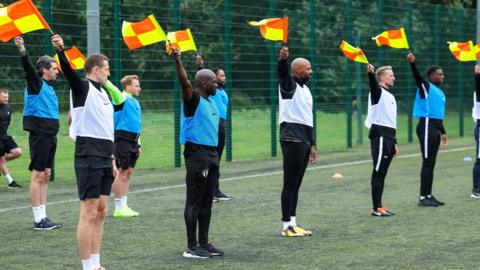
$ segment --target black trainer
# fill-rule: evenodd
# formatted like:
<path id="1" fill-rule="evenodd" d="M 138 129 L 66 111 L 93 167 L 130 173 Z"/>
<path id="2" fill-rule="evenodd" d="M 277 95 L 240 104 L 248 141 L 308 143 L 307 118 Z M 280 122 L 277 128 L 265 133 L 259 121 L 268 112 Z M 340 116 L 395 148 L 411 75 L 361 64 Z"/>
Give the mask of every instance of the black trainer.
<path id="1" fill-rule="evenodd" d="M 36 223 L 35 221 L 34 224 L 34 230 L 51 230 L 59 228 L 63 225 L 59 224 L 57 224 L 53 222 L 47 218 L 43 218 L 40 222 Z"/>
<path id="2" fill-rule="evenodd" d="M 473 198 L 480 198 L 480 189 L 476 188 L 478 189 L 473 189 L 471 194 L 470 197 Z"/>
<path id="3" fill-rule="evenodd" d="M 232 199 L 231 196 L 228 195 L 221 192 L 222 191 L 217 191 L 214 195 L 214 200 L 217 199 L 219 201 L 227 201 Z"/>
<path id="4" fill-rule="evenodd" d="M 50 223 L 54 224 L 58 227 L 55 228 L 59 228 L 63 226 L 62 224 L 58 223 L 56 223 L 52 221 L 47 217 L 45 217 L 45 220 Z"/>
<path id="5" fill-rule="evenodd" d="M 418 205 L 420 207 L 438 207 L 439 205 L 438 203 L 431 198 L 424 198 L 419 200 Z"/>
<path id="6" fill-rule="evenodd" d="M 432 200 L 440 206 L 444 206 L 445 204 L 444 202 L 437 200 L 432 194 L 430 197 L 431 201 Z"/>
<path id="7" fill-rule="evenodd" d="M 212 256 L 223 256 L 224 254 L 224 252 L 222 250 L 218 249 L 211 244 L 209 242 L 208 244 L 204 244 L 200 246 L 212 254 Z"/>
<path id="8" fill-rule="evenodd" d="M 212 257 L 213 255 L 201 246 L 192 246 L 194 247 L 190 247 L 184 252 L 183 253 L 183 257 L 188 258 L 203 259 L 207 259 Z"/>
<path id="9" fill-rule="evenodd" d="M 23 187 L 17 183 L 17 182 L 13 180 L 9 185 L 8 183 L 8 188 L 17 189 L 19 189 Z"/>

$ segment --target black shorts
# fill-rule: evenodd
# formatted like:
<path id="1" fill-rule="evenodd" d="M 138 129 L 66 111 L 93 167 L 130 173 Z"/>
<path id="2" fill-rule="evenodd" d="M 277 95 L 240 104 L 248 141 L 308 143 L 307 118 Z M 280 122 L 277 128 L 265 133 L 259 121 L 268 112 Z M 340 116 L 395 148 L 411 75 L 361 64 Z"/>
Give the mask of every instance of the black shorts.
<path id="1" fill-rule="evenodd" d="M 29 140 L 30 156 L 31 162 L 29 166 L 29 170 L 44 171 L 48 168 L 52 168 L 56 152 L 57 140 L 56 136 L 37 135 L 30 133 Z"/>
<path id="2" fill-rule="evenodd" d="M 114 154 L 117 168 L 121 168 L 122 170 L 126 170 L 131 167 L 134 168 L 137 160 L 139 156 L 139 148 L 137 142 L 133 141 L 129 141 L 121 138 L 116 138 L 114 145 Z"/>
<path id="3" fill-rule="evenodd" d="M 3 156 L 7 154 L 13 149 L 18 148 L 18 146 L 11 136 L 7 135 L 0 137 L 0 156 Z"/>
<path id="4" fill-rule="evenodd" d="M 99 198 L 102 195 L 110 196 L 112 186 L 114 179 L 112 167 L 112 160 L 109 158 L 93 157 L 89 157 L 75 157 L 75 171 L 76 175 L 78 192 L 80 200 L 93 199 Z"/>

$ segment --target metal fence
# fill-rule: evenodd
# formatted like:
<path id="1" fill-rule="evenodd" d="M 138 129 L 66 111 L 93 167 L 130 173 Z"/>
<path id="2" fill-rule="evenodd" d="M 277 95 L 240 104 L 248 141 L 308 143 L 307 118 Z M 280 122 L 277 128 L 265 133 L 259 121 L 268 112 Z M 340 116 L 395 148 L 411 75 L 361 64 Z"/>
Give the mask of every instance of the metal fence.
<path id="1" fill-rule="evenodd" d="M 446 93 L 448 121 L 454 130 L 448 130 L 451 136 L 463 136 L 465 132 L 464 119 L 468 119 L 474 82 L 473 63 L 460 63 L 453 58 L 448 50 L 447 41 L 475 40 L 476 10 L 458 9 L 399 0 L 356 1 L 350 0 L 323 1 L 317 0 L 226 0 L 222 1 L 184 0 L 122 0 L 100 0 L 100 22 L 101 52 L 109 56 L 113 81 L 118 85 L 122 75 L 134 73 L 140 76 L 143 90 L 140 99 L 143 111 L 158 114 L 145 122 L 145 127 L 157 125 L 171 125 L 158 143 L 168 143 L 169 149 L 163 148 L 163 155 L 170 156 L 157 166 L 181 166 L 181 148 L 178 143 L 180 91 L 172 61 L 165 54 L 164 44 L 157 44 L 130 52 L 121 39 L 121 20 L 137 21 L 153 13 L 166 32 L 190 28 L 207 67 L 223 67 L 227 77 L 226 89 L 231 99 L 227 129 L 226 160 L 276 156 L 278 144 L 278 98 L 276 76 L 276 60 L 281 44 L 263 40 L 256 28 L 247 25 L 246 21 L 274 17 L 289 17 L 289 45 L 291 57 L 304 56 L 310 60 L 315 73 L 309 84 L 315 102 L 316 134 L 321 150 L 334 150 L 345 149 L 363 143 L 366 131 L 362 123 L 365 116 L 368 90 L 365 67 L 360 64 L 350 62 L 337 50 L 342 39 L 363 48 L 370 61 L 377 66 L 392 65 L 397 79 L 393 91 L 397 99 L 399 115 L 403 115 L 398 132 L 401 141 L 411 142 L 413 138 L 412 106 L 416 87 L 406 57 L 407 51 L 375 46 L 372 37 L 387 29 L 405 27 L 411 47 L 416 55 L 419 69 L 424 70 L 429 64 L 440 64 L 446 75 L 444 87 Z M 62 35 L 67 46 L 76 45 L 82 52 L 87 53 L 86 4 L 83 0 L 60 1 L 46 0 L 35 2 L 53 30 Z M 0 60 L 3 64 L 0 68 L 4 86 L 12 90 L 11 99 L 15 111 L 19 112 L 23 107 L 23 91 L 24 79 L 17 51 L 12 44 L 0 44 Z M 245 144 L 241 143 L 243 131 L 232 127 L 246 126 L 253 133 L 260 128 L 238 122 L 249 121 L 248 114 L 269 131 L 268 138 L 250 147 L 264 149 L 255 155 L 247 151 L 237 158 L 236 154 Z M 40 32 L 25 35 L 26 45 L 32 58 L 53 53 L 48 31 Z M 68 86 L 61 78 L 56 87 L 62 111 L 68 111 Z M 195 53 L 185 53 L 183 60 L 191 78 L 195 71 Z M 334 130 L 322 129 L 322 124 L 332 118 L 341 120 L 333 126 Z M 321 144 L 329 136 L 341 137 L 337 143 Z M 66 122 L 62 121 L 62 132 L 66 133 Z"/>

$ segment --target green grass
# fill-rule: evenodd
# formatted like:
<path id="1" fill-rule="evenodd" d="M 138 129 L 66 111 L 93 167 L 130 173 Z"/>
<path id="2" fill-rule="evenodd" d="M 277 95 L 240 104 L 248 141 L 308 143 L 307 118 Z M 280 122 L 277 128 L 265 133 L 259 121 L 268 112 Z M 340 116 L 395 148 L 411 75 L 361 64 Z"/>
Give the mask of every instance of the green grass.
<path id="1" fill-rule="evenodd" d="M 254 109 L 256 110 L 237 110 L 233 111 L 232 130 L 233 159 L 236 161 L 258 159 L 271 159 L 271 143 L 270 112 L 266 110 Z M 145 112 L 143 116 L 142 143 L 143 153 L 136 166 L 140 170 L 149 170 L 174 166 L 174 134 L 173 113 L 163 113 Z M 320 153 L 346 151 L 347 136 L 346 119 L 346 113 L 329 113 L 317 112 L 317 147 Z M 68 135 L 68 128 L 66 122 L 66 116 L 62 114 L 61 127 L 58 137 L 58 147 L 55 163 L 56 182 L 65 182 L 73 183 L 73 142 Z M 12 122 L 9 132 L 24 151 L 24 155 L 20 158 L 9 163 L 11 174 L 22 184 L 29 184 L 30 175 L 27 169 L 29 163 L 28 134 L 22 130 L 22 115 L 17 113 L 12 116 Z M 446 129 L 451 138 L 458 137 L 458 114 L 450 113 L 445 122 Z M 407 143 L 407 117 L 399 114 L 398 125 L 398 138 L 400 143 Z M 362 148 L 357 142 L 358 136 L 357 120 L 354 116 L 352 128 L 353 132 L 353 147 Z M 472 122 L 469 115 L 465 115 L 465 134 L 467 138 L 472 136 Z M 363 144 L 369 146 L 368 131 L 361 121 L 362 128 Z M 282 155 L 277 135 L 277 155 Z M 415 133 L 412 138 L 417 141 Z M 414 132 L 416 123 L 414 119 Z"/>
<path id="2" fill-rule="evenodd" d="M 233 195 L 232 201 L 214 205 L 210 236 L 212 242 L 226 252 L 225 257 L 204 261 L 185 260 L 181 255 L 186 245 L 183 211 L 185 197 L 184 180 L 184 169 L 170 169 L 140 170 L 135 173 L 128 205 L 142 213 L 138 218 L 127 220 L 112 219 L 112 202 L 107 220 L 102 251 L 102 260 L 107 269 L 476 269 L 478 264 L 475 259 L 478 253 L 478 227 L 480 217 L 477 213 L 479 201 L 470 198 L 472 162 L 464 162 L 462 157 L 475 155 L 471 138 L 450 140 L 450 145 L 442 150 L 458 150 L 438 155 L 433 193 L 447 205 L 439 208 L 417 208 L 420 162 L 418 144 L 400 144 L 401 158 L 393 161 L 386 182 L 384 201 L 397 215 L 391 218 L 371 218 L 370 179 L 372 166 L 367 145 L 349 151 L 321 153 L 317 164 L 310 166 L 301 189 L 297 220 L 305 227 L 313 230 L 314 236 L 306 238 L 288 239 L 280 237 L 281 223 L 280 218 L 281 160 L 275 159 L 222 163 L 222 190 Z M 28 204 L 28 190 L 14 191 L 0 188 L 0 225 L 3 232 L 0 236 L 1 250 L 0 264 L 2 269 L 80 269 L 80 263 L 76 246 L 75 232 L 79 209 L 73 177 L 65 181 L 58 181 L 50 186 L 48 213 L 51 218 L 65 223 L 61 230 L 45 232 L 32 232 L 32 214 Z M 331 175 L 338 171 L 346 176 L 340 180 L 332 180 Z M 361 162 L 348 165 L 334 165 L 343 162 Z"/>

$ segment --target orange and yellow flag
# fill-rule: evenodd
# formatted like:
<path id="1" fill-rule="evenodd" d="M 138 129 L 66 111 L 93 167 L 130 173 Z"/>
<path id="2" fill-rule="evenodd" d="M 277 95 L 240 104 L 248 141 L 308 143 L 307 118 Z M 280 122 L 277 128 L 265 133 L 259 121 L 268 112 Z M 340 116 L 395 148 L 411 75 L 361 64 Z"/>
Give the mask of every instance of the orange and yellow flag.
<path id="1" fill-rule="evenodd" d="M 269 19 L 264 19 L 260 21 L 249 21 L 248 23 L 252 26 L 260 26 L 260 31 L 262 36 L 266 39 L 271 40 L 276 40 L 274 41 L 280 40 L 286 43 L 288 38 L 288 18 L 267 18 Z"/>
<path id="2" fill-rule="evenodd" d="M 339 47 L 339 48 L 346 57 L 351 60 L 357 62 L 368 64 L 368 61 L 363 51 L 359 48 L 357 48 L 351 45 L 345 41 L 342 41 L 342 42 Z"/>
<path id="3" fill-rule="evenodd" d="M 79 70 L 84 68 L 85 60 L 86 62 L 86 57 L 81 53 L 77 47 L 73 46 L 70 50 L 65 50 L 65 54 L 70 65 L 74 70 Z M 55 54 L 54 57 L 57 63 L 58 68 L 61 72 L 61 69 L 59 61 L 58 54 Z"/>
<path id="4" fill-rule="evenodd" d="M 473 41 L 469 41 L 465 42 L 447 42 L 449 45 L 449 49 L 454 57 L 459 61 L 465 62 L 466 61 L 476 61 L 478 56 L 479 58 L 480 56 L 480 50 L 478 46 L 479 45 L 473 45 Z"/>
<path id="5" fill-rule="evenodd" d="M 174 32 L 168 32 L 167 34 L 167 38 L 173 46 L 179 48 L 181 52 L 190 51 L 197 51 L 197 49 L 193 38 L 190 29 L 187 28 L 187 29 Z"/>
<path id="6" fill-rule="evenodd" d="M 42 29 L 49 29 L 49 26 L 41 14 L 30 0 L 20 0 L 6 7 L 0 8 L 0 41 L 4 42 L 8 42 L 13 38 L 20 35 L 30 32 Z"/>
<path id="7" fill-rule="evenodd" d="M 122 35 L 125 43 L 130 50 L 132 50 L 156 43 L 167 40 L 165 33 L 161 27 L 158 23 L 153 15 L 149 15 L 146 19 L 136 23 L 131 23 L 123 20 L 122 29 Z"/>
<path id="8" fill-rule="evenodd" d="M 378 35 L 377 36 L 372 38 L 376 41 L 377 46 L 382 46 L 382 45 L 394 48 L 403 48 L 408 49 L 409 47 L 406 34 L 404 29 L 403 27 L 399 29 L 387 30 Z"/>

